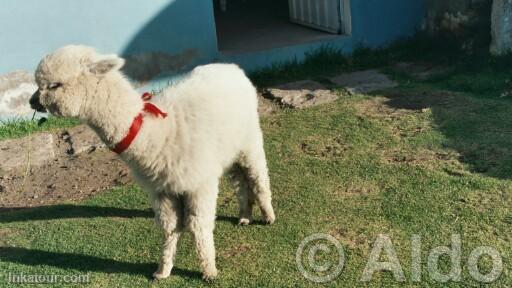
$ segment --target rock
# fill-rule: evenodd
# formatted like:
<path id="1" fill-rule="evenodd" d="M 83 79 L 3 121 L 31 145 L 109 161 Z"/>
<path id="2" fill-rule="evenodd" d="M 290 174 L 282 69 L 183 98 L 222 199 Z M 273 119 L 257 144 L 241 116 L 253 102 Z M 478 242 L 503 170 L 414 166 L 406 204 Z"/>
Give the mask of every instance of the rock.
<path id="1" fill-rule="evenodd" d="M 337 85 L 346 88 L 349 92 L 353 94 L 362 93 L 366 93 L 383 89 L 392 88 L 397 86 L 399 84 L 397 82 L 393 81 L 386 75 L 376 70 L 368 70 L 364 71 L 349 73 L 342 74 L 329 79 Z"/>
<path id="2" fill-rule="evenodd" d="M 492 7 L 492 15 L 491 19 L 492 23 L 491 27 L 492 41 L 490 51 L 493 55 L 502 55 L 512 50 L 512 0 L 494 0 Z"/>
<path id="3" fill-rule="evenodd" d="M 128 176 L 128 171 L 126 170 L 120 170 L 118 174 L 119 177 L 124 177 Z"/>
<path id="4" fill-rule="evenodd" d="M 269 99 L 264 98 L 262 95 L 258 95 L 258 112 L 260 116 L 267 116 L 272 114 L 279 110 L 279 107 L 274 102 Z"/>
<path id="5" fill-rule="evenodd" d="M 118 175 L 119 176 L 115 178 L 113 183 L 116 185 L 125 185 L 129 183 L 131 183 L 131 177 L 130 177 L 127 169 L 123 169 L 119 171 Z"/>
<path id="6" fill-rule="evenodd" d="M 68 139 L 64 140 L 72 146 L 67 151 L 73 151 L 73 154 L 80 154 L 84 152 L 91 152 L 98 148 L 105 148 L 106 146 L 96 134 L 96 133 L 87 126 L 83 125 L 80 125 L 67 130 Z"/>
<path id="7" fill-rule="evenodd" d="M 394 65 L 393 69 L 398 72 L 407 74 L 407 75 L 418 80 L 427 80 L 435 76 L 441 75 L 450 71 L 450 69 L 446 67 L 435 66 L 431 64 L 427 63 L 417 63 L 401 62 Z"/>
<path id="8" fill-rule="evenodd" d="M 293 108 L 304 108 L 318 105 L 328 103 L 335 101 L 338 97 L 336 93 L 326 88 L 321 84 L 317 82 L 309 80 L 303 80 L 305 81 L 300 81 L 278 86 L 274 88 L 270 88 L 266 89 L 264 96 L 271 99 L 279 101 L 281 105 Z"/>
<path id="9" fill-rule="evenodd" d="M 43 133 L 41 134 L 35 134 L 25 138 L 0 141 L 0 159 L 3 159 L 0 163 L 0 171 L 4 171 L 21 170 L 25 169 L 28 160 L 30 160 L 30 167 L 36 167 L 47 163 L 51 161 L 55 158 L 53 135 Z M 31 148 L 29 153 L 29 147 Z"/>

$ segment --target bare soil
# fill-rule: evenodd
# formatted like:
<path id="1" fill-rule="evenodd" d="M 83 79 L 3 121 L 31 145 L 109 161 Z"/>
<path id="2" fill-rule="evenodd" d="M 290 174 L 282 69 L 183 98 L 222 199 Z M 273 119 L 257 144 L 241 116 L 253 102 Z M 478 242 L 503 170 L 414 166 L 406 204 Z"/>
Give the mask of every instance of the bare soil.
<path id="1" fill-rule="evenodd" d="M 12 208 L 40 206 L 74 200 L 84 199 L 100 192 L 108 190 L 116 186 L 128 184 L 131 180 L 127 167 L 117 157 L 114 153 L 104 148 L 84 152 L 76 155 L 71 152 L 61 136 L 67 134 L 66 130 L 56 131 L 57 149 L 68 150 L 59 152 L 59 156 L 49 163 L 38 167 L 32 167 L 27 175 L 24 171 L 15 171 L 0 177 L 0 208 Z"/>

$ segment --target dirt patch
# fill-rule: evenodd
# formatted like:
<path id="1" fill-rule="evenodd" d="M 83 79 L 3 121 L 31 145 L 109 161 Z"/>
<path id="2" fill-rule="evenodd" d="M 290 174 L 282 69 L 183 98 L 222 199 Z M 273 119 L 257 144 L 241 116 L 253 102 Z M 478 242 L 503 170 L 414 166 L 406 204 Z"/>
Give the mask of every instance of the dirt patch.
<path id="1" fill-rule="evenodd" d="M 316 157 L 322 158 L 326 158 L 330 159 L 335 158 L 342 157 L 350 148 L 341 137 L 335 137 L 327 139 L 320 138 L 316 137 L 311 137 L 303 140 L 300 144 L 300 150 L 305 154 Z"/>
<path id="2" fill-rule="evenodd" d="M 440 166 L 438 165 L 443 165 L 445 170 L 448 174 L 453 174 L 453 176 L 460 176 L 465 175 L 464 168 L 461 162 L 459 161 L 460 157 L 459 153 L 452 151 L 434 151 L 427 149 L 418 149 L 410 150 L 402 148 L 398 148 L 394 149 L 384 150 L 382 154 L 382 159 L 388 164 L 405 164 L 413 166 L 420 166 L 426 168 L 435 168 Z"/>
<path id="3" fill-rule="evenodd" d="M 12 234 L 13 234 L 13 230 L 9 228 L 2 228 L 4 229 L 0 229 L 0 239 L 3 239 L 7 237 Z"/>
<path id="4" fill-rule="evenodd" d="M 337 195 L 343 197 L 366 196 L 379 193 L 379 187 L 376 183 L 372 183 L 372 181 L 355 179 L 351 179 L 350 182 L 339 185 L 335 190 Z"/>
<path id="5" fill-rule="evenodd" d="M 369 250 L 370 244 L 366 239 L 367 237 L 363 234 L 349 229 L 341 228 L 334 228 L 329 231 L 329 234 L 341 242 L 343 246 L 352 249 L 358 249 Z"/>
<path id="6" fill-rule="evenodd" d="M 55 156 L 42 165 L 31 166 L 27 174 L 23 164 L 23 169 L 17 169 L 1 174 L 0 179 L 0 208 L 31 207 L 58 203 L 69 200 L 77 200 L 86 198 L 116 186 L 128 184 L 132 180 L 124 163 L 118 159 L 117 155 L 97 143 L 100 140 L 92 138 L 93 134 L 84 125 L 66 130 L 60 130 L 47 135 L 53 139 L 52 145 Z"/>
<path id="7" fill-rule="evenodd" d="M 392 107 L 389 104 L 392 99 L 384 97 L 376 97 L 356 103 L 356 108 L 360 117 L 364 117 L 366 119 L 373 119 L 384 123 L 390 133 L 398 138 L 413 137 L 421 133 L 428 131 L 432 129 L 431 124 L 428 118 L 428 113 L 431 112 L 430 108 L 419 108 L 425 105 L 420 105 L 416 107 L 419 109 L 409 109 Z M 420 113 L 426 116 L 418 116 Z"/>
<path id="8" fill-rule="evenodd" d="M 393 108 L 385 104 L 391 99 L 379 96 L 375 96 L 366 100 L 358 102 L 356 105 L 356 108 L 359 113 L 358 114 L 367 118 L 379 118 L 386 117 L 391 119 L 400 115 L 406 111 L 402 111 Z"/>
<path id="9" fill-rule="evenodd" d="M 248 244 L 243 243 L 234 247 L 231 247 L 229 250 L 223 251 L 219 254 L 225 259 L 230 259 L 228 258 L 238 257 L 238 256 L 251 250 L 251 246 Z"/>
<path id="10" fill-rule="evenodd" d="M 409 115 L 417 113 L 425 113 L 430 111 L 432 107 L 438 107 L 454 105 L 464 105 L 468 103 L 462 103 L 465 98 L 460 93 L 448 91 L 406 91 L 398 89 L 393 90 L 387 90 L 384 96 L 377 96 L 362 102 L 357 105 L 357 108 L 361 115 L 372 118 L 387 118 L 390 120 L 398 119 L 405 115 Z"/>
<path id="11" fill-rule="evenodd" d="M 360 116 L 369 119 L 373 119 L 382 123 L 384 128 L 388 130 L 395 140 L 397 145 L 391 148 L 385 146 L 380 149 L 381 157 L 386 164 L 421 166 L 425 168 L 442 168 L 451 173 L 458 174 L 463 173 L 464 168 L 461 160 L 463 156 L 454 150 L 422 148 L 414 144 L 414 139 L 433 130 L 432 108 L 461 106 L 466 108 L 470 105 L 461 94 L 447 91 L 406 91 L 397 89 L 386 91 L 385 96 L 372 97 L 356 104 L 356 108 Z"/>
<path id="12" fill-rule="evenodd" d="M 7 244 L 7 240 L 17 232 L 13 229 L 9 228 L 3 228 L 1 229 L 0 230 L 0 246 L 3 246 Z"/>
<path id="13" fill-rule="evenodd" d="M 0 207 L 29 207 L 52 204 L 68 200 L 76 200 L 83 199 L 116 186 L 125 184 L 130 181 L 127 168 L 113 153 L 107 150 L 101 149 L 88 154 L 82 154 L 77 156 L 67 157 L 59 157 L 49 164 L 41 166 L 30 171 L 26 178 L 22 175 L 4 176 L 0 177 Z"/>

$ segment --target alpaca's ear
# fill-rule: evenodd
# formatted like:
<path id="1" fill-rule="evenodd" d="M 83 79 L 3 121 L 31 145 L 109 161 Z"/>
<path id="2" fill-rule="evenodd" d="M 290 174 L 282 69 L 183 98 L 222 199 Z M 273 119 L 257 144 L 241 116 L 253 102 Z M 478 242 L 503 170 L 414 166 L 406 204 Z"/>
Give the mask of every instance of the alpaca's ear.
<path id="1" fill-rule="evenodd" d="M 91 73 L 98 75 L 104 75 L 112 71 L 118 70 L 123 67 L 124 63 L 125 65 L 125 60 L 121 58 L 116 55 L 105 55 L 98 59 L 96 59 L 91 63 L 88 64 L 88 68 Z"/>

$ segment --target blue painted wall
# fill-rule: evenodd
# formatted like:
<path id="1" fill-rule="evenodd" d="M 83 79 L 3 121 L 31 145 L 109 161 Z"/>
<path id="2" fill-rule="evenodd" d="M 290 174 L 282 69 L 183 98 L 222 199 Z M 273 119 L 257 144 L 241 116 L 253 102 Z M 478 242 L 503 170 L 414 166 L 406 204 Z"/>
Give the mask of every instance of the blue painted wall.
<path id="1" fill-rule="evenodd" d="M 154 51 L 176 53 L 188 48 L 198 49 L 201 59 L 213 59 L 217 53 L 217 48 L 212 1 L 205 0 L 39 0 L 2 0 L 0 4 L 0 74 L 18 69 L 33 70 L 44 55 L 66 44 L 83 44 L 93 46 L 104 52 L 110 53 L 127 54 Z"/>
<path id="2" fill-rule="evenodd" d="M 162 52 L 175 54 L 191 48 L 198 51 L 190 65 L 215 61 L 235 61 L 247 69 L 256 69 L 273 63 L 296 59 L 301 60 L 305 53 L 326 44 L 339 48 L 349 53 L 358 45 L 373 47 L 383 46 L 399 38 L 413 35 L 420 25 L 426 10 L 425 0 L 351 0 L 352 18 L 352 35 L 337 37 L 328 41 L 305 44 L 240 55 L 229 56 L 218 53 L 212 0 L 54 0 L 2 0 L 0 8 L 0 26 L 2 30 L 0 41 L 0 74 L 21 69 L 32 71 L 43 56 L 61 46 L 72 43 L 83 44 L 97 47 L 100 51 L 125 55 L 152 52 Z"/>

